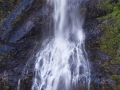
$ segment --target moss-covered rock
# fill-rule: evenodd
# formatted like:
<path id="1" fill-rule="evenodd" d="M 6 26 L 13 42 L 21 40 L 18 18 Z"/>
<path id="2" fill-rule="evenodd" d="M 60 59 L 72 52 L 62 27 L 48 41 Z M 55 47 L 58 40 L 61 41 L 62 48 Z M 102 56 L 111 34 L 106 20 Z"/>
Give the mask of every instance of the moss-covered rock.
<path id="1" fill-rule="evenodd" d="M 100 27 L 102 31 L 103 30 L 104 33 L 101 38 L 97 41 L 99 45 L 98 45 L 100 50 L 106 54 L 110 56 L 110 58 L 108 60 L 104 61 L 102 67 L 104 70 L 107 69 L 107 72 L 102 72 L 107 75 L 106 76 L 112 80 L 113 80 L 112 87 L 111 89 L 114 90 L 119 90 L 120 88 L 120 74 L 119 76 L 116 72 L 119 68 L 120 70 L 120 48 L 119 50 L 120 46 L 120 25 L 119 27 L 120 21 L 120 0 L 116 3 L 117 2 L 112 2 L 112 0 L 110 0 L 106 2 L 102 2 L 102 6 L 106 9 L 107 13 L 106 15 L 98 18 L 96 19 L 101 23 L 99 29 Z M 104 89 L 105 83 L 102 87 L 102 90 L 106 90 L 105 87 Z M 117 66 L 117 67 L 114 66 L 118 65 Z"/>
<path id="2" fill-rule="evenodd" d="M 114 4 L 114 6 L 111 12 L 112 13 L 109 13 L 105 16 L 99 18 L 97 19 L 101 21 L 108 20 L 106 24 L 104 25 L 102 25 L 102 27 L 104 30 L 104 36 L 99 40 L 100 48 L 103 52 L 109 54 L 115 61 L 116 62 L 118 63 L 120 59 L 119 58 L 119 52 L 120 38 L 120 28 L 119 24 L 120 20 L 120 10 L 119 12 L 120 5 L 120 1 L 117 2 L 119 3 Z M 110 4 L 106 4 L 106 6 L 108 5 Z M 116 9 L 115 11 L 113 10 Z M 116 7 L 118 8 L 115 8 Z M 109 9 L 108 10 L 109 12 Z"/>
<path id="3" fill-rule="evenodd" d="M 84 23 L 88 22 L 89 24 L 85 26 L 90 27 L 86 29 L 88 34 L 87 36 L 86 34 L 86 46 L 88 53 L 88 55 L 92 63 L 91 78 L 91 90 L 119 90 L 120 76 L 119 78 L 120 73 L 118 72 L 120 69 L 120 0 L 98 0 L 99 3 L 98 3 L 92 7 L 95 9 L 90 9 L 92 10 L 87 12 L 91 12 L 86 16 L 93 14 L 94 10 L 97 10 L 93 16 L 94 17 L 90 18 L 88 16 L 87 20 L 90 19 L 92 19 Z M 94 19 L 96 18 L 96 23 L 93 22 L 95 21 Z M 99 13 L 99 10 L 101 11 L 103 12 Z M 98 13 L 99 15 L 96 14 Z"/>
<path id="4" fill-rule="evenodd" d="M 0 20 L 7 17 L 15 6 L 15 3 L 17 6 L 17 2 L 20 0 L 4 0 L 6 1 L 0 0 Z"/>

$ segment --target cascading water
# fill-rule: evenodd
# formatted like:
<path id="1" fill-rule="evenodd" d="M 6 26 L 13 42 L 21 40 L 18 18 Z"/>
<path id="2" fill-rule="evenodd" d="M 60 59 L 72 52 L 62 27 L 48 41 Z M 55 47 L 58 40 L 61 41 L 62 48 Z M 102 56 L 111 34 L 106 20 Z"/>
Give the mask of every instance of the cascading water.
<path id="1" fill-rule="evenodd" d="M 76 4 L 81 0 L 51 0 L 47 1 L 50 2 L 52 6 L 53 4 L 54 6 L 54 11 L 53 15 L 54 21 L 54 38 L 49 41 L 48 42 L 43 44 L 44 47 L 40 50 L 36 56 L 37 58 L 35 65 L 35 75 L 33 79 L 33 81 L 32 90 L 87 90 L 89 89 L 90 81 L 90 73 L 89 64 L 87 58 L 86 53 L 84 49 L 84 41 L 85 37 L 82 29 L 82 25 L 83 19 L 79 17 L 81 17 L 79 10 L 79 4 Z"/>

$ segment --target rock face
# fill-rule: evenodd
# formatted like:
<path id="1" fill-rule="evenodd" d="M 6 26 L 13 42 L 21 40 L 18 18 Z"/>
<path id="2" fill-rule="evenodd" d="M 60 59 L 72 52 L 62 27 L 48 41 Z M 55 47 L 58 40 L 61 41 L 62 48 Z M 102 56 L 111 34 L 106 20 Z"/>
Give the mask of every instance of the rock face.
<path id="1" fill-rule="evenodd" d="M 48 34 L 50 33 L 48 28 L 45 26 L 47 26 L 49 22 L 49 18 L 48 13 L 50 13 L 50 9 L 45 0 L 25 0 L 21 1 L 13 2 L 17 4 L 17 6 L 12 8 L 11 7 L 12 11 L 4 20 L 1 18 L 0 19 L 1 20 L 0 25 L 0 38 L 1 36 L 0 43 L 0 90 L 17 90 L 18 81 L 21 77 L 21 81 L 23 81 L 23 85 L 21 84 L 24 90 L 30 90 L 31 81 L 30 76 L 31 78 L 33 73 L 32 71 L 32 67 L 34 63 L 34 56 L 36 52 L 40 48 L 41 42 L 42 40 L 48 36 L 50 36 Z M 26 73 L 24 73 L 26 69 L 25 70 L 26 66 L 28 69 L 27 68 L 28 72 L 30 68 L 30 72 Z M 6 2 L 2 2 L 0 1 L 1 4 L 8 3 Z M 29 67 L 27 63 L 31 63 Z M 9 7 L 4 7 L 7 8 Z M 44 27 L 44 31 L 43 29 Z"/>
<path id="2" fill-rule="evenodd" d="M 103 19 L 105 20 L 100 21 L 96 18 L 100 17 L 105 16 L 107 13 L 105 9 L 100 7 L 101 5 L 97 2 L 98 3 L 94 2 L 96 3 L 95 5 L 91 4 L 89 5 L 94 5 L 91 7 L 87 6 L 87 10 L 85 22 L 84 29 L 86 33 L 86 47 L 89 59 L 90 59 L 91 67 L 91 90 L 119 90 L 120 88 L 120 78 L 118 73 L 120 68 L 120 64 L 118 63 L 112 63 L 115 61 L 110 54 L 106 53 L 104 53 L 101 49 L 100 40 L 105 37 L 105 32 L 109 26 L 112 25 L 113 22 L 114 21 L 109 18 Z M 114 0 L 111 0 L 111 3 L 115 3 L 118 1 Z M 119 47 L 117 51 L 118 53 L 119 49 Z M 106 27 L 107 25 L 108 27 Z"/>
<path id="3" fill-rule="evenodd" d="M 22 90 L 30 90 L 32 82 L 33 73 L 33 68 L 35 60 L 35 55 L 36 53 L 39 49 L 41 45 L 41 41 L 50 36 L 52 32 L 50 31 L 48 27 L 50 20 L 50 12 L 53 10 L 49 6 L 45 0 L 24 0 L 22 1 L 18 0 L 13 2 L 15 7 L 11 7 L 12 10 L 9 11 L 11 11 L 8 16 L 4 17 L 5 19 L 0 18 L 0 90 L 17 90 L 18 82 L 18 80 L 23 83 L 19 83 L 20 87 L 23 87 L 19 89 Z M 104 29 L 99 27 L 102 23 L 104 26 L 105 22 L 100 22 L 95 18 L 102 16 L 106 14 L 106 10 L 100 6 L 100 4 L 102 0 L 85 0 L 87 1 L 83 1 L 81 11 L 86 11 L 86 15 L 85 22 L 83 26 L 84 30 L 86 34 L 86 49 L 91 65 L 91 90 L 106 90 L 106 89 L 110 90 L 114 90 L 111 85 L 115 81 L 108 77 L 107 78 L 107 74 L 110 74 L 109 70 L 102 67 L 104 62 L 108 61 L 110 58 L 110 56 L 104 53 L 99 49 L 99 45 L 97 41 L 102 37 L 103 37 Z M 7 4 L 10 4 L 7 2 L 1 2 L 0 0 L 0 8 L 3 9 L 5 8 L 8 9 Z M 117 71 L 115 72 L 120 75 L 120 69 L 115 69 L 120 66 L 119 65 L 111 66 L 111 67 L 115 67 L 112 69 Z M 1 7 L 2 4 L 4 8 Z M 106 1 L 108 0 L 103 0 Z M 116 0 L 114 1 L 117 2 Z"/>

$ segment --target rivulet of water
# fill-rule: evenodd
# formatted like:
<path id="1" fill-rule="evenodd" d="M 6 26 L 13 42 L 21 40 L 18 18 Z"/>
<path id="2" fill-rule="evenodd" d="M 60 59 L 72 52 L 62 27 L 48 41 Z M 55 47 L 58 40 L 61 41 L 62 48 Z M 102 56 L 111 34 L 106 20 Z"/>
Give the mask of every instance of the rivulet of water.
<path id="1" fill-rule="evenodd" d="M 33 81 L 32 90 L 88 90 L 90 87 L 90 70 L 89 63 L 87 57 L 87 55 L 84 48 L 84 44 L 85 36 L 82 28 L 83 20 L 79 10 L 80 8 L 80 4 L 77 3 L 81 1 L 82 0 L 49 0 L 48 2 L 52 5 L 50 6 L 54 6 L 53 19 L 54 17 L 54 37 L 48 41 L 43 43 L 43 48 L 37 53 L 36 57 L 37 59 L 35 63 L 35 69 L 34 67 L 35 73 L 35 77 L 34 75 Z"/>

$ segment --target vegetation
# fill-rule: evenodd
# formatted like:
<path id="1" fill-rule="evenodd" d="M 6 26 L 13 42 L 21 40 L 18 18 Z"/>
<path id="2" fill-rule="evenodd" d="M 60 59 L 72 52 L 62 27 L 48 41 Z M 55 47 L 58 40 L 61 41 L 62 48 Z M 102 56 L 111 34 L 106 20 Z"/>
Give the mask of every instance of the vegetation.
<path id="1" fill-rule="evenodd" d="M 110 65 L 119 65 L 119 67 L 116 68 L 119 70 L 120 70 L 120 4 L 120 0 L 117 1 L 119 2 L 112 2 L 112 0 L 107 0 L 109 1 L 103 2 L 99 5 L 102 6 L 104 9 L 105 7 L 105 9 L 107 13 L 108 14 L 102 17 L 96 19 L 100 21 L 101 22 L 105 22 L 101 24 L 99 28 L 102 28 L 104 30 L 104 34 L 102 38 L 99 41 L 100 48 L 104 53 L 108 54 L 111 58 L 111 60 L 109 60 L 105 62 L 104 61 L 103 68 L 105 68 L 109 71 L 111 75 L 107 75 L 113 80 L 114 80 L 114 84 L 112 84 L 113 88 L 113 90 L 119 90 L 120 88 L 120 75 L 115 72 L 117 71 L 112 70 L 113 68 L 114 67 L 110 68 Z"/>
<path id="2" fill-rule="evenodd" d="M 21 21 L 22 18 L 20 14 L 12 23 L 13 26 L 20 21 Z"/>
<path id="3" fill-rule="evenodd" d="M 96 18 L 100 21 L 102 21 L 107 20 L 107 21 L 106 23 L 101 25 L 101 26 L 99 27 L 104 29 L 104 37 L 101 38 L 99 42 L 100 44 L 100 49 L 111 56 L 112 56 L 112 58 L 116 60 L 117 64 L 120 64 L 120 0 L 116 3 L 113 3 L 111 4 L 107 2 L 108 3 L 103 3 L 103 5 L 105 5 L 108 10 L 108 14 L 105 16 L 98 18 Z"/>

